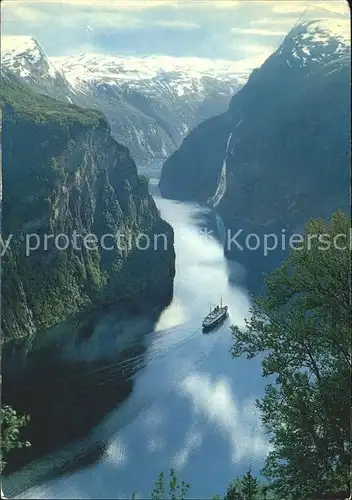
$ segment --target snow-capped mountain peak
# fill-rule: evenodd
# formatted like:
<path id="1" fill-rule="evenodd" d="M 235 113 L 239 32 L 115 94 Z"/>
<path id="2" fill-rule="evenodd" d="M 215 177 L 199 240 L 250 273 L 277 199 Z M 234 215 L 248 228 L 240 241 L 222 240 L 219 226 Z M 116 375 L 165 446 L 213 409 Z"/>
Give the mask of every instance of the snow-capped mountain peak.
<path id="1" fill-rule="evenodd" d="M 1 40 L 1 60 L 2 66 L 14 72 L 19 76 L 23 78 L 30 76 L 34 68 L 48 73 L 50 77 L 55 78 L 57 75 L 57 71 L 47 58 L 44 52 L 36 40 L 29 36 L 3 36 Z"/>
<path id="2" fill-rule="evenodd" d="M 241 87 L 248 75 L 230 61 L 211 61 L 206 59 L 159 56 L 136 57 L 119 55 L 95 54 L 81 54 L 76 56 L 48 58 L 36 40 L 30 37 L 10 37 L 4 36 L 2 46 L 2 71 L 13 79 L 30 85 L 33 90 L 84 107 L 100 109 L 108 119 L 114 137 L 121 143 L 127 146 L 135 158 L 145 160 L 154 157 L 164 157 L 170 154 L 180 143 L 190 129 L 204 119 L 226 110 L 232 95 Z"/>
<path id="3" fill-rule="evenodd" d="M 1 40 L 1 54 L 14 54 L 17 56 L 21 54 L 29 54 L 33 53 L 33 57 L 35 58 L 41 55 L 42 50 L 37 42 L 33 37 L 21 35 L 22 36 L 3 36 Z"/>
<path id="4" fill-rule="evenodd" d="M 318 20 L 307 22 L 301 24 L 301 28 L 305 33 L 305 38 L 311 38 L 311 40 L 323 44 L 327 45 L 332 38 L 337 40 L 345 45 L 350 46 L 351 42 L 350 33 L 350 21 L 346 20 L 347 21 L 339 20 L 340 21 L 329 19 L 321 19 L 323 20 Z"/>
<path id="5" fill-rule="evenodd" d="M 141 57 L 88 53 L 75 56 L 50 58 L 54 65 L 61 69 L 73 87 L 82 88 L 83 83 L 103 82 L 123 86 L 128 84 L 129 88 L 139 88 L 143 86 L 148 92 L 159 91 L 161 86 L 168 86 L 170 90 L 176 92 L 179 97 L 187 95 L 191 93 L 196 94 L 201 98 L 204 93 L 204 78 L 209 78 L 216 82 L 226 83 L 233 86 L 232 92 L 247 80 L 248 74 L 237 72 L 234 64 L 230 61 L 215 61 L 192 57 L 174 57 L 157 55 Z"/>
<path id="6" fill-rule="evenodd" d="M 301 66 L 305 66 L 309 64 L 325 64 L 334 61 L 343 60 L 350 57 L 351 44 L 350 37 L 350 22 L 341 20 L 324 19 L 319 20 L 303 22 L 293 28 L 286 37 L 279 49 L 278 53 L 286 56 L 290 56 L 289 64 L 293 62 Z"/>
<path id="7" fill-rule="evenodd" d="M 72 102 L 69 95 L 72 90 L 68 82 L 60 70 L 59 70 L 52 64 L 39 44 L 33 37 L 27 36 L 3 36 L 1 39 L 1 70 L 10 74 L 20 82 L 28 84 L 35 90 L 53 97 Z"/>
<path id="8" fill-rule="evenodd" d="M 84 53 L 76 56 L 58 57 L 51 58 L 52 62 L 58 67 L 62 67 L 65 71 L 78 71 L 83 69 L 94 73 L 113 74 L 119 77 L 123 77 L 123 73 L 129 73 L 133 76 L 137 76 L 141 79 L 148 79 L 157 77 L 165 73 L 185 73 L 194 78 L 200 78 L 205 75 L 216 77 L 227 74 L 233 77 L 238 76 L 238 72 L 235 65 L 232 61 L 222 60 L 214 60 L 192 57 L 176 57 L 161 55 L 141 56 L 141 57 L 95 53 Z"/>

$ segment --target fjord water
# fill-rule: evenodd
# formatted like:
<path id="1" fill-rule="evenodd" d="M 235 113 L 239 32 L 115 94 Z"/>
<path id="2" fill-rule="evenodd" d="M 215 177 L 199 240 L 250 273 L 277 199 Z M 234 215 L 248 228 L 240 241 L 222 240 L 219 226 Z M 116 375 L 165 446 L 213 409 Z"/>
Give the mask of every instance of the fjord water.
<path id="1" fill-rule="evenodd" d="M 157 197 L 156 179 L 151 179 L 151 187 L 162 216 L 175 228 L 176 272 L 173 300 L 161 315 L 153 331 L 139 338 L 138 342 L 143 344 L 143 356 L 136 356 L 133 352 L 123 360 L 126 366 L 134 365 L 132 390 L 125 400 L 115 407 L 112 394 L 111 409 L 101 423 L 84 439 L 28 466 L 8 478 L 8 484 L 21 484 L 18 498 L 120 498 L 131 498 L 134 491 L 137 498 L 148 498 L 159 473 L 174 468 L 179 478 L 191 483 L 190 498 L 208 498 L 225 492 L 228 483 L 235 475 L 245 473 L 250 466 L 255 473 L 260 470 L 268 450 L 268 444 L 262 432 L 254 402 L 263 392 L 260 363 L 256 360 L 233 360 L 229 352 L 231 345 L 231 324 L 243 325 L 251 304 L 245 289 L 241 287 L 243 272 L 238 265 L 226 261 L 220 244 L 210 236 L 205 236 L 206 210 L 196 205 L 174 202 Z M 208 309 L 222 298 L 229 307 L 229 318 L 217 329 L 207 334 L 202 333 L 201 322 Z M 39 471 L 53 469 L 52 480 L 44 479 Z"/>

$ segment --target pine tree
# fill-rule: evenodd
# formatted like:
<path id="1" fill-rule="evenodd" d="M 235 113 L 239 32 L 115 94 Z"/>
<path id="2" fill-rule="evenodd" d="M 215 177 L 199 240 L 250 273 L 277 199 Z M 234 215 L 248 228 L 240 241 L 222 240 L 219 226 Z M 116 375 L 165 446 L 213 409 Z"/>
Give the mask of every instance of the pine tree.
<path id="1" fill-rule="evenodd" d="M 304 500 L 316 497 L 322 493 L 343 491 L 349 496 L 351 450 L 350 427 L 351 356 L 351 243 L 350 223 L 340 211 L 333 215 L 331 222 L 312 220 L 306 226 L 305 239 L 300 249 L 293 250 L 287 260 L 266 279 L 267 291 L 266 295 L 254 298 L 251 316 L 244 331 L 233 326 L 234 342 L 232 353 L 234 357 L 245 355 L 249 358 L 264 354 L 262 363 L 264 376 L 270 376 L 273 382 L 266 387 L 265 396 L 258 403 L 264 428 L 269 435 L 272 447 L 263 472 L 269 481 L 270 487 L 282 498 L 289 500 Z"/>
<path id="2" fill-rule="evenodd" d="M 242 485 L 242 493 L 244 500 L 255 500 L 259 491 L 259 483 L 257 479 L 253 476 L 250 469 L 247 473 L 242 479 L 241 481 Z"/>
<path id="3" fill-rule="evenodd" d="M 238 478 L 234 480 L 229 484 L 225 498 L 225 500 L 257 500 L 260 488 L 259 482 L 252 474 L 250 469 L 242 478 Z"/>

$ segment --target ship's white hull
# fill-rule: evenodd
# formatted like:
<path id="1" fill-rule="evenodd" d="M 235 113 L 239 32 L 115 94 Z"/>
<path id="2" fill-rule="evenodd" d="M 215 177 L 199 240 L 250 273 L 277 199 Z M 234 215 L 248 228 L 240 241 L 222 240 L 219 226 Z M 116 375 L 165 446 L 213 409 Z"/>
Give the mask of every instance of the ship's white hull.
<path id="1" fill-rule="evenodd" d="M 202 324 L 203 331 L 212 329 L 213 328 L 221 323 L 227 318 L 228 314 L 227 310 L 227 306 L 225 306 L 220 314 L 213 319 L 209 320 L 205 319 Z"/>

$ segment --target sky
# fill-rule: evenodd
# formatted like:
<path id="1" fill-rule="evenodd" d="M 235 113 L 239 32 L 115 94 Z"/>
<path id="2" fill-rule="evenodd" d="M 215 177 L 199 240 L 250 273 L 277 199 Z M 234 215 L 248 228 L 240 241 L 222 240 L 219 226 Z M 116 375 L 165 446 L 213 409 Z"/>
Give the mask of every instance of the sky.
<path id="1" fill-rule="evenodd" d="M 345 19 L 349 17 L 349 8 L 347 0 L 322 1 L 318 0 L 303 1 L 209 0 L 98 0 L 91 2 L 87 0 L 62 0 L 49 2 L 34 0 L 2 0 L 2 34 L 7 35 L 29 35 L 35 37 L 49 56 L 71 55 L 87 52 L 99 52 L 139 56 L 155 54 L 188 57 L 187 56 L 236 61 L 247 61 L 252 68 L 260 63 L 276 49 L 286 34 L 303 14 L 303 20 L 324 18 Z"/>

